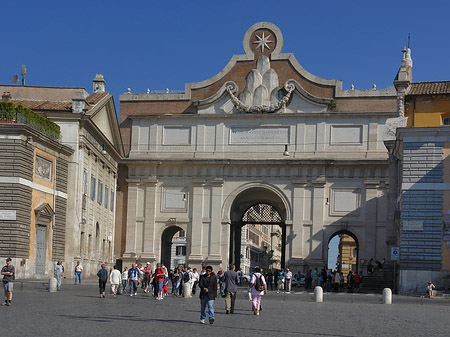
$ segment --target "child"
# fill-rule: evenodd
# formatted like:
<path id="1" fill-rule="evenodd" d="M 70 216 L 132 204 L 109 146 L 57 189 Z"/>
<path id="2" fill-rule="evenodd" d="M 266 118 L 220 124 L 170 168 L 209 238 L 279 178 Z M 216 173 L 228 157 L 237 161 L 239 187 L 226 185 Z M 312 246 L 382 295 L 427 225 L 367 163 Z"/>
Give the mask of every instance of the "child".
<path id="1" fill-rule="evenodd" d="M 163 296 L 166 297 L 168 296 L 168 288 L 169 278 L 167 277 L 165 277 L 163 285 Z"/>

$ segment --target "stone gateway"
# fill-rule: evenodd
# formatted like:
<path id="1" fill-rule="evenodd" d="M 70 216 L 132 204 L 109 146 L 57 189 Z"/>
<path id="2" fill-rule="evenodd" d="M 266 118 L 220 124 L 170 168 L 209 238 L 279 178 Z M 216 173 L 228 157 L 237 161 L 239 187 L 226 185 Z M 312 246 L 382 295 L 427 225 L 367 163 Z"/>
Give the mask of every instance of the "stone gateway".
<path id="1" fill-rule="evenodd" d="M 387 193 L 389 178 L 388 155 L 381 135 L 387 119 L 398 117 L 396 89 L 342 90 L 342 81 L 319 78 L 306 71 L 292 54 L 282 52 L 284 38 L 276 25 L 261 21 L 248 29 L 243 40 L 244 54 L 234 56 L 220 73 L 205 81 L 187 84 L 184 93 L 153 93 L 135 94 L 130 91 L 120 96 L 121 112 L 121 129 L 126 155 L 119 168 L 118 214 L 116 218 L 117 252 L 126 264 L 137 261 L 163 262 L 168 265 L 172 236 L 179 230 L 185 231 L 187 240 L 187 263 L 191 266 L 212 265 L 214 269 L 234 263 L 239 267 L 240 259 L 245 253 L 240 247 L 247 238 L 242 233 L 242 225 L 253 224 L 280 228 L 281 266 L 288 266 L 294 271 L 323 266 L 328 262 L 328 244 L 335 235 L 347 234 L 357 242 L 355 261 L 357 270 L 361 262 L 388 256 L 390 239 L 395 238 L 395 231 L 387 222 Z M 274 254 L 271 246 L 267 254 Z"/>

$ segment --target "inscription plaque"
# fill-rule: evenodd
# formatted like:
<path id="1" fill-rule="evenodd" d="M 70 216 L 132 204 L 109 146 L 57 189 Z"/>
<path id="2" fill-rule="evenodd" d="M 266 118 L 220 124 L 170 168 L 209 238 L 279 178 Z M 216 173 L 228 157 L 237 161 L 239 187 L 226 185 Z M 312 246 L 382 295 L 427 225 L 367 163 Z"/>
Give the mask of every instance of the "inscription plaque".
<path id="1" fill-rule="evenodd" d="M 250 143 L 259 144 L 289 144 L 289 127 L 259 127 L 257 128 L 232 128 L 231 131 L 230 144 L 246 144 Z"/>

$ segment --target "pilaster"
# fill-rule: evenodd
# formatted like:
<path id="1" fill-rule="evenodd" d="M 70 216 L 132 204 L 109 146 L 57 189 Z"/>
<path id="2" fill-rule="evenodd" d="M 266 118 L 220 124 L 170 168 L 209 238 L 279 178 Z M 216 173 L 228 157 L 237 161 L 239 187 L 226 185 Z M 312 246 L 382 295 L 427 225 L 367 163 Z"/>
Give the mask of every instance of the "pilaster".
<path id="1" fill-rule="evenodd" d="M 365 201 L 365 209 L 366 221 L 367 225 L 365 227 L 365 243 L 364 252 L 365 256 L 360 257 L 368 260 L 371 258 L 376 258 L 376 229 L 377 207 L 378 188 L 380 182 L 377 180 L 365 180 L 365 192 L 366 196 Z"/>
<path id="2" fill-rule="evenodd" d="M 319 177 L 312 181 L 313 187 L 314 188 L 313 195 L 313 212 L 312 219 L 313 223 L 312 228 L 312 250 L 310 258 L 311 264 L 316 266 L 323 265 L 323 231 L 324 216 L 325 196 L 325 185 L 326 181 L 324 177 Z"/>
<path id="3" fill-rule="evenodd" d="M 156 198 L 157 186 L 157 182 L 158 182 L 156 177 L 150 177 L 142 181 L 145 186 L 145 195 L 144 226 L 144 238 L 142 258 L 144 258 L 147 260 L 151 260 L 150 262 L 156 261 L 155 248 L 155 216 L 157 197 Z"/>
<path id="4" fill-rule="evenodd" d="M 221 248 L 221 234 L 222 230 L 221 211 L 222 202 L 223 184 L 224 181 L 221 179 L 216 179 L 211 181 L 212 190 L 211 197 L 211 215 L 210 232 L 208 261 L 213 264 L 217 264 L 222 262 L 222 258 L 220 250 Z"/>
<path id="5" fill-rule="evenodd" d="M 188 259 L 190 265 L 195 264 L 200 264 L 203 260 L 202 244 L 203 238 L 202 218 L 203 206 L 203 189 L 205 181 L 201 179 L 193 179 L 192 182 L 192 197 L 189 199 L 193 201 L 191 205 L 192 209 L 192 223 L 191 230 L 189 234 L 190 240 L 190 247 L 189 251 L 190 253 Z"/>
<path id="6" fill-rule="evenodd" d="M 136 218 L 137 198 L 137 194 L 139 179 L 127 179 L 128 187 L 128 205 L 127 216 L 126 239 L 126 244 L 125 251 L 123 255 L 124 259 L 125 258 L 135 257 L 136 245 Z"/>
<path id="7" fill-rule="evenodd" d="M 292 225 L 290 229 L 292 233 L 288 233 L 288 235 L 292 235 L 291 246 L 292 253 L 290 259 L 303 259 L 303 231 L 304 209 L 304 189 L 307 183 L 307 180 L 292 180 L 293 188 L 293 206 Z"/>

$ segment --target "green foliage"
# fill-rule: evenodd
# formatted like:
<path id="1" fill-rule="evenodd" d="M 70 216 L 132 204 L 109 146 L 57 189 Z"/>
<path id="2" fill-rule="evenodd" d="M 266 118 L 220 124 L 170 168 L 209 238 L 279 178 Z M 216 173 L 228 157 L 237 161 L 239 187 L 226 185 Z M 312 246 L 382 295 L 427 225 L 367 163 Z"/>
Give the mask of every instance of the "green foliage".
<path id="1" fill-rule="evenodd" d="M 329 104 L 328 103 L 328 108 L 331 112 L 332 111 L 336 108 L 336 104 L 335 100 L 331 100 Z"/>
<path id="2" fill-rule="evenodd" d="M 57 124 L 29 109 L 20 105 L 16 105 L 11 102 L 0 102 L 0 120 L 14 121 L 23 123 L 28 125 L 44 133 L 50 137 L 55 139 L 59 138 L 60 134 L 60 128 Z"/>

